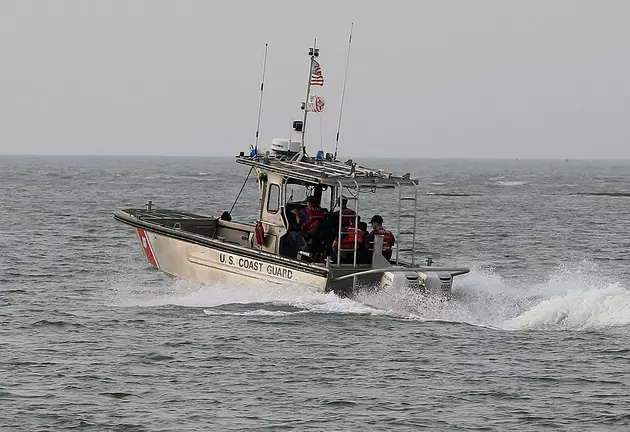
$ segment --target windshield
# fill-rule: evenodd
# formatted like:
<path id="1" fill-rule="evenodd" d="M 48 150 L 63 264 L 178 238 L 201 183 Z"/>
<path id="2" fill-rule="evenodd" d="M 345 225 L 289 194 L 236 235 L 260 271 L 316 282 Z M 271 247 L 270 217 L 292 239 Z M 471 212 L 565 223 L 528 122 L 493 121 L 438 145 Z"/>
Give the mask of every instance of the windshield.
<path id="1" fill-rule="evenodd" d="M 320 200 L 320 206 L 325 209 L 331 204 L 331 198 L 332 189 L 326 186 L 310 184 L 290 183 L 286 183 L 286 200 L 285 204 L 289 204 L 294 203 L 305 204 L 306 199 L 311 196 L 314 196 Z"/>
<path id="2" fill-rule="evenodd" d="M 312 185 L 307 186 L 302 184 L 286 184 L 286 203 L 304 202 L 308 196 L 310 196 L 314 194 L 315 187 Z"/>

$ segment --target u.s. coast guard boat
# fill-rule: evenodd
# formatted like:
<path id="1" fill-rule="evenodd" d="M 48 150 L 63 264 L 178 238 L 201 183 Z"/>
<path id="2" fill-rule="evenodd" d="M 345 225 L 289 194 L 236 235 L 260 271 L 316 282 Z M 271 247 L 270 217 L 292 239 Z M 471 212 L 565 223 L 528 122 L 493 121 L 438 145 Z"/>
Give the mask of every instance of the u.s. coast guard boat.
<path id="1" fill-rule="evenodd" d="M 437 268 L 430 265 L 420 266 L 416 264 L 417 181 L 408 174 L 398 174 L 362 166 L 350 160 L 341 163 L 335 155 L 319 152 L 313 157 L 306 152 L 304 138 L 308 107 L 303 103 L 304 119 L 293 123 L 296 140 L 274 140 L 271 151 L 258 152 L 257 144 L 248 154 L 241 152 L 234 161 L 256 171 L 259 185 L 259 200 L 251 205 L 257 205 L 257 221 L 251 224 L 232 221 L 230 214 L 219 217 L 155 208 L 151 201 L 143 209 L 127 209 L 116 212 L 113 218 L 135 228 L 141 246 L 149 263 L 170 276 L 202 283 L 223 282 L 235 285 L 246 285 L 256 281 L 264 281 L 281 284 L 301 284 L 317 291 L 348 295 L 363 287 L 383 289 L 394 286 L 407 286 L 433 294 L 450 296 L 453 277 L 469 272 L 469 268 Z M 323 241 L 346 235 L 342 218 L 348 217 L 342 212 L 333 213 L 344 200 L 351 201 L 354 212 L 353 225 L 358 226 L 361 194 L 384 193 L 397 209 L 392 212 L 394 222 L 388 221 L 396 239 L 393 254 L 388 260 L 383 255 L 383 236 L 376 235 L 367 260 L 356 235 L 353 246 L 342 248 L 334 259 L 322 249 L 315 255 L 298 232 L 295 210 L 304 209 L 306 199 L 318 202 L 325 212 L 322 235 L 311 241 Z M 317 62 L 318 50 L 311 48 L 310 53 L 311 65 L 307 89 L 308 102 L 313 78 L 320 68 Z M 403 255 L 409 258 L 407 263 L 402 262 Z"/>

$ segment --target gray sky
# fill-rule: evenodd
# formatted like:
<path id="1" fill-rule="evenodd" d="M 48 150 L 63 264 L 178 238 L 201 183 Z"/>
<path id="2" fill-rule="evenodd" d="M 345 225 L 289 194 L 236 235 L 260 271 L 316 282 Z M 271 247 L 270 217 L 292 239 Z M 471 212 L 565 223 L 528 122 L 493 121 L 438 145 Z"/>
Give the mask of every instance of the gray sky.
<path id="1" fill-rule="evenodd" d="M 301 117 L 299 106 L 304 97 L 308 70 L 308 50 L 316 36 L 321 50 L 320 64 L 327 84 L 316 92 L 326 100 L 325 113 L 309 115 L 308 148 L 313 154 L 320 144 L 320 117 L 325 151 L 333 150 L 350 22 L 355 21 L 340 147 L 341 155 L 435 157 L 630 158 L 630 1 L 505 1 L 274 1 L 157 1 L 51 1 L 1 0 L 0 5 L 0 153 L 37 154 L 233 155 L 252 144 L 255 131 L 264 43 L 269 42 L 269 49 L 260 145 L 265 148 L 273 137 L 287 137 L 292 119 Z"/>

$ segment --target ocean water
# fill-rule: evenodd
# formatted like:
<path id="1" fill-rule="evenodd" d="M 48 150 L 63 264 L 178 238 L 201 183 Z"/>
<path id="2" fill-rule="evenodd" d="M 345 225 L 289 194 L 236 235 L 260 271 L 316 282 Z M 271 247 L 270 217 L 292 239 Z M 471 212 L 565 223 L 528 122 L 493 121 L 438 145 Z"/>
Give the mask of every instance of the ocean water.
<path id="1" fill-rule="evenodd" d="M 435 265 L 466 265 L 472 273 L 455 279 L 453 300 L 444 304 L 404 291 L 344 298 L 310 292 L 305 287 L 201 285 L 166 278 L 145 261 L 132 229 L 113 220 L 112 213 L 119 208 L 142 206 L 150 199 L 159 206 L 218 214 L 230 207 L 248 171 L 225 158 L 38 157 L 0 156 L 0 429 L 10 431 L 172 431 L 309 430 L 416 431 L 420 430 L 539 431 L 629 431 L 630 423 L 630 161 L 525 161 L 403 160 L 365 161 L 398 171 L 410 172 L 420 179 L 419 258 L 433 257 Z M 258 185 L 250 180 L 234 211 L 235 219 L 252 220 Z M 394 213 L 387 201 L 366 196 L 363 218 L 379 211 L 389 221 Z"/>

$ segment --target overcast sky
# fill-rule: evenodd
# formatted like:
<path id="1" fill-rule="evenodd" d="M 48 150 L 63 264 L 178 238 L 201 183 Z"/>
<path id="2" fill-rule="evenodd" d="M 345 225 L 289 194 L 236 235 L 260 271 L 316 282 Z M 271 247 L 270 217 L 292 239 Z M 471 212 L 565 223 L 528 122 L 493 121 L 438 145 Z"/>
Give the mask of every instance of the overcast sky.
<path id="1" fill-rule="evenodd" d="M 341 155 L 433 157 L 562 158 L 630 158 L 630 1 L 531 1 L 325 1 L 209 1 L 122 1 L 53 1 L 0 0 L 0 154 L 85 154 L 234 155 L 254 140 L 264 45 L 269 45 L 260 145 L 265 148 L 272 138 L 288 136 L 292 120 L 300 118 L 300 102 L 305 98 L 309 48 L 317 37 L 325 86 L 315 92 L 326 100 L 325 112 L 309 115 L 308 148 L 314 154 L 322 137 L 324 150 L 333 151 L 350 23 L 355 22 L 340 146 Z"/>

